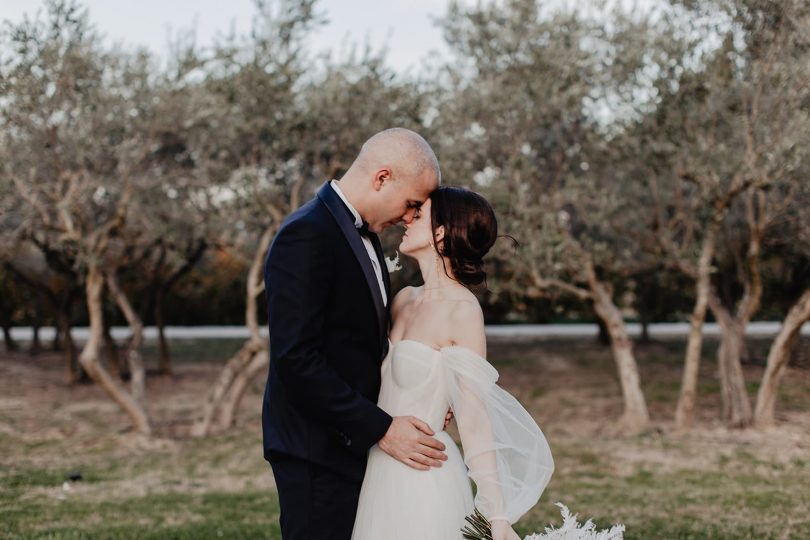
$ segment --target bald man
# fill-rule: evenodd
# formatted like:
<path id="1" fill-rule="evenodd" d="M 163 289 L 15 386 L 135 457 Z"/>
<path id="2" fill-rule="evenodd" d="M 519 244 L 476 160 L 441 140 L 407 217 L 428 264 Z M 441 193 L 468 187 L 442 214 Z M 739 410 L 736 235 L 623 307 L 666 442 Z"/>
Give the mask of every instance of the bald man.
<path id="1" fill-rule="evenodd" d="M 422 203 L 441 181 L 437 158 L 427 142 L 414 131 L 396 128 L 377 133 L 367 141 L 343 178 L 325 183 L 315 197 L 285 220 L 267 254 L 264 274 L 267 301 L 271 359 L 262 413 L 264 456 L 272 466 L 281 505 L 280 526 L 283 540 L 350 539 L 369 449 L 375 444 L 409 467 L 426 471 L 446 461 L 445 448 L 425 422 L 413 417 L 391 417 L 376 405 L 380 387 L 380 366 L 387 352 L 391 290 L 378 233 L 399 221 L 410 223 Z"/>

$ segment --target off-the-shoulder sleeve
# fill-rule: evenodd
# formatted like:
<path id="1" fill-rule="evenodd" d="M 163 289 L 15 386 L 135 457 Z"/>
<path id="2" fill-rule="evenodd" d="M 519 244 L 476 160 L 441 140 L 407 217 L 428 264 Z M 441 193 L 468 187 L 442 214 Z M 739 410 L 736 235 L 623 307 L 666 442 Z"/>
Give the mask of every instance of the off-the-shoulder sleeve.
<path id="1" fill-rule="evenodd" d="M 442 350 L 442 361 L 449 398 L 458 426 L 469 476 L 476 485 L 475 505 L 489 520 L 504 519 L 514 523 L 536 504 L 550 479 L 554 468 L 551 452 L 545 437 L 536 422 L 515 398 L 497 385 L 498 373 L 487 361 L 468 349 L 460 347 L 447 347 Z"/>

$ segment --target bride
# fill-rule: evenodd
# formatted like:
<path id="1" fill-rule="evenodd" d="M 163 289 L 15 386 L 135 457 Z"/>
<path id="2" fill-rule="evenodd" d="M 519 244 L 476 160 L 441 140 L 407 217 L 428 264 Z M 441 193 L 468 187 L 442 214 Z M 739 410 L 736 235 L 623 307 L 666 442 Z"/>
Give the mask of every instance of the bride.
<path id="1" fill-rule="evenodd" d="M 399 251 L 417 261 L 425 284 L 420 287 L 407 287 L 398 293 L 392 305 L 391 348 L 382 365 L 382 383 L 378 405 L 392 416 L 411 415 L 424 419 L 446 445 L 448 458 L 442 467 L 424 471 L 415 470 L 394 459 L 377 445 L 371 448 L 352 536 L 353 540 L 440 540 L 461 539 L 465 518 L 476 507 L 491 521 L 493 540 L 511 540 L 518 537 L 511 526 L 538 501 L 554 470 L 549 447 L 539 427 L 516 399 L 497 386 L 498 372 L 487 362 L 483 313 L 470 288 L 485 282 L 482 259 L 497 239 L 497 222 L 492 208 L 483 197 L 466 189 L 443 186 L 432 193 L 405 231 Z M 464 457 L 450 436 L 442 430 L 448 405 L 452 408 L 458 427 Z M 470 478 L 477 488 L 474 498 Z"/>

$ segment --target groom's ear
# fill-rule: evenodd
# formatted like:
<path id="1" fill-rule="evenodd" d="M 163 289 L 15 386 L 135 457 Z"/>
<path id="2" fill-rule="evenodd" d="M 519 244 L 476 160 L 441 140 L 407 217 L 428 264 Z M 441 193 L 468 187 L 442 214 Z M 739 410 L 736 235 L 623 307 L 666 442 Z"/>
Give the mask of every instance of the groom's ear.
<path id="1" fill-rule="evenodd" d="M 392 176 L 391 169 L 387 167 L 383 167 L 378 169 L 374 176 L 373 187 L 374 191 L 379 191 L 384 183 L 392 181 Z"/>

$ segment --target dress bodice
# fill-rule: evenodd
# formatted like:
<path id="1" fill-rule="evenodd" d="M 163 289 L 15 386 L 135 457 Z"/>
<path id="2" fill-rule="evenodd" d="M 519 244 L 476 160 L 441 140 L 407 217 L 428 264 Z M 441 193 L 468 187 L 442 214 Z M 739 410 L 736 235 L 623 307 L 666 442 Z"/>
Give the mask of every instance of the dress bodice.
<path id="1" fill-rule="evenodd" d="M 381 388 L 377 404 L 391 416 L 413 416 L 427 423 L 446 444 L 453 442 L 443 430 L 445 416 L 450 407 L 454 412 L 469 477 L 476 485 L 475 505 L 490 519 L 506 519 L 513 523 L 538 501 L 553 472 L 553 461 L 547 441 L 532 417 L 513 396 L 497 386 L 498 372 L 488 361 L 470 349 L 458 346 L 447 346 L 438 350 L 420 341 L 402 340 L 391 345 L 381 368 Z M 387 457 L 392 467 L 409 470 L 407 466 Z M 380 459 L 370 459 L 369 466 L 373 469 Z"/>
<path id="2" fill-rule="evenodd" d="M 414 416 L 428 423 L 433 430 L 438 432 L 443 429 L 445 416 L 450 405 L 448 395 L 443 383 L 443 371 L 441 367 L 441 352 L 421 342 L 407 339 L 393 344 L 389 349 L 389 353 L 382 365 L 382 379 L 378 405 L 392 416 Z"/>

